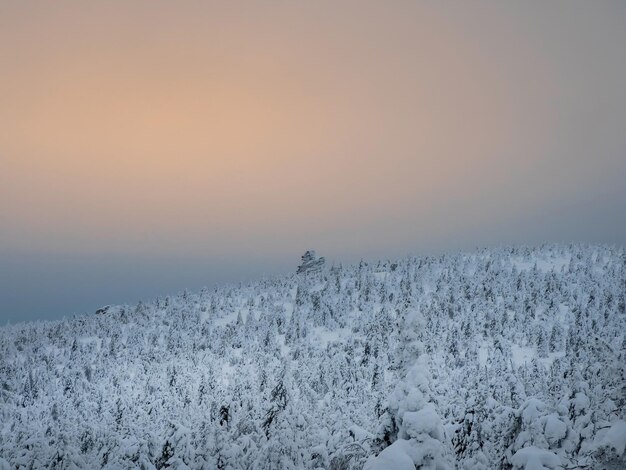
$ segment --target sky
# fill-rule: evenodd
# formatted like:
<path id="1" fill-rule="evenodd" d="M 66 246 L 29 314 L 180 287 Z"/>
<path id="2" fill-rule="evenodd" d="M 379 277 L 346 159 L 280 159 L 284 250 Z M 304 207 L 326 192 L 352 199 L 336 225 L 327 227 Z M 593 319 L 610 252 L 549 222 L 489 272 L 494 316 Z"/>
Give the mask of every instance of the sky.
<path id="1" fill-rule="evenodd" d="M 92 312 L 102 304 L 130 303 L 200 287 L 248 280 L 293 271 L 303 251 L 312 248 L 336 263 L 444 252 L 483 246 L 575 241 L 625 245 L 626 237 L 626 1 L 412 2 L 345 1 L 285 2 L 115 1 L 97 2 L 0 2 L 0 323 L 57 318 Z"/>

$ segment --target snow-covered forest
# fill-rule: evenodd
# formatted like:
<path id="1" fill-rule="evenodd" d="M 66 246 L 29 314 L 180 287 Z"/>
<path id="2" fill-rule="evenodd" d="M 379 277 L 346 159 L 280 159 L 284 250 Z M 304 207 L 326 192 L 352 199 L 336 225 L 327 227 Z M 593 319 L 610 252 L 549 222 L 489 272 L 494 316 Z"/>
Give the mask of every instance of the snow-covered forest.
<path id="1" fill-rule="evenodd" d="M 305 260 L 316 269 L 301 269 L 292 275 L 194 293 L 184 292 L 131 306 L 110 307 L 95 314 L 59 321 L 8 325 L 0 328 L 0 468 L 275 469 L 555 469 L 626 468 L 626 252 L 623 248 L 581 245 L 549 245 L 536 248 L 518 247 L 340 266 Z"/>

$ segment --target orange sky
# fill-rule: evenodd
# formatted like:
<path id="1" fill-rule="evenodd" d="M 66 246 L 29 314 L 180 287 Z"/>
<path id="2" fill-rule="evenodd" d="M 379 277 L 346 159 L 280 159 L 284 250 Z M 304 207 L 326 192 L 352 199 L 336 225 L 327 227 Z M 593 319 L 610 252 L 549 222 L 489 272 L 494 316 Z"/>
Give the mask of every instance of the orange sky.
<path id="1" fill-rule="evenodd" d="M 23 2 L 0 4 L 0 252 L 91 253 L 127 253 L 213 256 L 240 253 L 281 253 L 313 247 L 329 253 L 405 253 L 424 247 L 461 246 L 463 238 L 485 243 L 514 241 L 521 222 L 540 213 L 604 198 L 619 209 L 625 192 L 626 54 L 625 8 L 618 3 L 597 5 L 574 2 L 526 7 L 524 3 L 483 2 L 464 10 L 460 3 L 370 2 L 247 3 L 227 2 Z"/>

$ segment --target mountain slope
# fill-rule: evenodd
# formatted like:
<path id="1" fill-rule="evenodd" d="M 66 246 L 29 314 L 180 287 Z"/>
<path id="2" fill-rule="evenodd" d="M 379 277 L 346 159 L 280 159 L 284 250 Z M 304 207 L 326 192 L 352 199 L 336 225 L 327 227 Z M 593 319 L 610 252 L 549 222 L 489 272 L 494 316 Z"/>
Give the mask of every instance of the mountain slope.
<path id="1" fill-rule="evenodd" d="M 239 469 L 312 468 L 536 468 L 624 468 L 626 436 L 626 251 L 606 246 L 552 245 L 535 248 L 518 247 L 333 268 L 192 294 L 187 292 L 148 303 L 107 309 L 106 313 L 55 322 L 9 325 L 0 329 L 0 468 L 216 468 Z"/>

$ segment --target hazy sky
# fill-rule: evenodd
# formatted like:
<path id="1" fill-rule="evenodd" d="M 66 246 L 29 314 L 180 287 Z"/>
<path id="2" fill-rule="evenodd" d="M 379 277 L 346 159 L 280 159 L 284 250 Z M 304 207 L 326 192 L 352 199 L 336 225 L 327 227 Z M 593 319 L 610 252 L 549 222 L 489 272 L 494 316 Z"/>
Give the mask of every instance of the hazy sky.
<path id="1" fill-rule="evenodd" d="M 583 241 L 626 244 L 626 1 L 425 2 L 164 2 L 154 1 L 52 2 L 0 2 L 0 321 L 59 317 L 93 310 L 103 303 L 129 302 L 191 288 L 293 270 L 302 251 L 311 247 L 335 260 L 388 257 L 497 244 Z"/>

